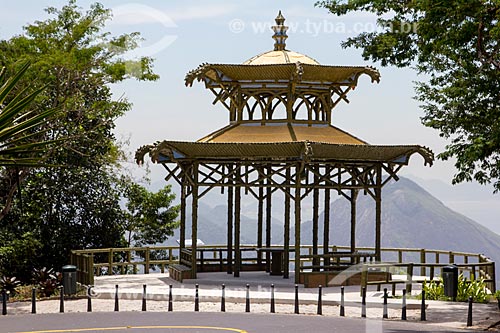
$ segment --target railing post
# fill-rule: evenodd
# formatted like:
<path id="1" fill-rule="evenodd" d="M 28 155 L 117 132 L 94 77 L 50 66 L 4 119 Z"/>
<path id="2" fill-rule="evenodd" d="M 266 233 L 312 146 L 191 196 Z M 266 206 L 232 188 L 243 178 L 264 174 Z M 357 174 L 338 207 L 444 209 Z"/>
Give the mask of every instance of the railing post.
<path id="1" fill-rule="evenodd" d="M 145 261 L 144 272 L 145 274 L 149 274 L 150 264 L 150 249 L 151 248 L 147 247 L 145 249 Z"/>
<path id="2" fill-rule="evenodd" d="M 362 265 L 361 278 L 361 295 L 362 297 L 363 289 L 364 287 L 366 290 L 368 279 L 368 269 L 366 264 L 364 264 Z"/>
<path id="3" fill-rule="evenodd" d="M 407 266 L 407 276 L 406 291 L 411 295 L 412 290 L 413 274 L 413 270 L 414 266 L 413 263 L 409 263 Z"/>
<path id="4" fill-rule="evenodd" d="M 425 249 L 421 249 L 420 254 L 420 263 L 423 264 L 427 263 L 426 262 L 426 251 Z M 421 270 L 420 275 L 422 276 L 426 276 L 426 269 L 425 265 L 423 265 L 422 267 L 421 265 Z"/>
<path id="5" fill-rule="evenodd" d="M 108 275 L 113 275 L 113 271 L 112 267 L 113 263 L 113 248 L 111 248 L 109 249 L 108 260 Z"/>
<path id="6" fill-rule="evenodd" d="M 88 259 L 88 280 L 88 285 L 94 285 L 94 254 L 92 253 Z"/>

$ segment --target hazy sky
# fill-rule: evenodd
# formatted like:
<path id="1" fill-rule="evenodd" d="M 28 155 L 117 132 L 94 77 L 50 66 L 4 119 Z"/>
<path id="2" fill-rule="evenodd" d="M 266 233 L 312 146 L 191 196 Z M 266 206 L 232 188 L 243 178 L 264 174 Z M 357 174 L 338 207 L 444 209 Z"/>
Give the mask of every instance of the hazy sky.
<path id="1" fill-rule="evenodd" d="M 112 87 L 116 95 L 128 98 L 134 105 L 133 110 L 117 122 L 116 136 L 130 141 L 130 151 L 134 151 L 140 146 L 164 139 L 183 140 L 195 140 L 227 124 L 229 116 L 223 107 L 211 104 L 214 96 L 199 83 L 190 88 L 184 87 L 184 75 L 204 62 L 215 63 L 240 63 L 257 54 L 273 48 L 272 33 L 270 29 L 279 10 L 283 13 L 289 26 L 287 48 L 311 56 L 323 64 L 340 65 L 368 65 L 377 67 L 381 73 L 381 83 L 372 85 L 368 77 L 361 79 L 356 89 L 348 96 L 351 103 L 337 106 L 333 113 L 333 124 L 372 144 L 418 144 L 429 147 L 436 153 L 441 152 L 446 142 L 439 137 L 437 132 L 421 125 L 420 118 L 423 114 L 414 100 L 413 81 L 419 79 L 411 69 L 384 68 L 378 64 L 363 60 L 358 50 L 341 48 L 340 43 L 348 37 L 363 31 L 372 31 L 376 29 L 374 16 L 359 14 L 339 18 L 330 14 L 324 9 L 314 7 L 315 0 L 232 1 L 228 2 L 215 0 L 193 1 L 143 1 L 131 2 L 112 0 L 102 0 L 102 4 L 114 11 L 114 19 L 108 23 L 107 29 L 114 34 L 139 31 L 145 39 L 141 47 L 135 54 L 155 57 L 155 70 L 162 78 L 157 82 L 141 82 L 129 81 Z M 55 0 L 20 0 L 16 1 L 3 1 L 0 12 L 0 39 L 9 39 L 12 35 L 22 33 L 22 26 L 48 17 L 43 8 L 50 6 L 61 7 L 67 1 Z M 453 162 L 436 161 L 432 168 L 424 167 L 422 158 L 415 155 L 401 174 L 413 175 L 423 179 L 439 179 L 449 184 L 454 173 Z M 158 181 L 165 176 L 163 168 L 159 166 L 152 166 L 152 181 Z M 77 3 L 85 9 L 93 2 L 81 0 Z"/>

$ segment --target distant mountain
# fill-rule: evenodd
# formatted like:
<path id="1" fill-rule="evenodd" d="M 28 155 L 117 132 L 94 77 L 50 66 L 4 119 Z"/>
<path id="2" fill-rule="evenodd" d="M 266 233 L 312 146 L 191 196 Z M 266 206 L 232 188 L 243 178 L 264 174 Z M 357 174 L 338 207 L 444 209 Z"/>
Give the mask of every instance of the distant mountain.
<path id="1" fill-rule="evenodd" d="M 390 183 L 384 187 L 382 195 L 382 247 L 401 247 L 461 251 L 485 254 L 497 262 L 500 262 L 500 235 L 497 234 L 467 217 L 452 210 L 417 184 L 409 179 L 401 177 L 399 181 Z M 373 246 L 375 238 L 374 234 L 375 208 L 373 199 L 366 195 L 358 196 L 356 239 L 358 246 Z M 330 240 L 332 244 L 348 245 L 350 238 L 350 206 L 348 201 L 344 199 L 338 199 L 331 204 Z M 303 244 L 312 243 L 312 221 L 307 221 L 301 225 Z M 323 232 L 322 223 L 323 215 L 319 222 L 320 236 Z"/>

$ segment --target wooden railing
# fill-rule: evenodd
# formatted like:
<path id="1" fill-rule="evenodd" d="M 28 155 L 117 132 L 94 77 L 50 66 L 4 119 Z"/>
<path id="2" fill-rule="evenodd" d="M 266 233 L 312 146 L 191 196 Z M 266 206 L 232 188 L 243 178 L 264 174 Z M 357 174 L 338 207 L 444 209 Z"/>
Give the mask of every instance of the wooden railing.
<path id="1" fill-rule="evenodd" d="M 154 267 L 164 273 L 169 264 L 176 264 L 180 262 L 187 266 L 191 266 L 191 252 L 188 248 L 179 253 L 179 246 L 150 246 L 152 247 L 93 249 L 72 251 L 71 262 L 77 266 L 79 282 L 86 284 L 93 284 L 93 275 L 133 274 L 141 272 L 147 275 Z M 404 268 L 409 272 L 408 276 L 423 276 L 436 277 L 442 267 L 452 263 L 456 263 L 469 279 L 484 279 L 492 293 L 496 290 L 495 279 L 495 265 L 490 259 L 481 254 L 461 252 L 410 248 L 382 248 L 381 252 L 383 264 Z M 373 258 L 374 248 L 368 247 L 358 247 L 355 253 L 350 253 L 350 246 L 330 246 L 328 252 L 323 254 L 313 254 L 313 246 L 304 244 L 301 248 L 300 272 L 319 271 L 333 265 L 348 265 L 363 263 L 375 269 Z M 219 265 L 221 267 L 227 264 L 227 245 L 205 245 L 197 247 L 197 262 L 199 266 Z M 245 245 L 241 247 L 242 254 L 242 264 L 266 264 L 265 259 L 259 256 L 255 245 Z M 290 263 L 293 264 L 294 252 L 290 252 Z M 420 268 L 419 272 L 415 275 L 414 268 Z M 282 247 L 282 245 L 276 245 L 272 247 Z M 256 255 L 250 255 L 255 251 Z"/>

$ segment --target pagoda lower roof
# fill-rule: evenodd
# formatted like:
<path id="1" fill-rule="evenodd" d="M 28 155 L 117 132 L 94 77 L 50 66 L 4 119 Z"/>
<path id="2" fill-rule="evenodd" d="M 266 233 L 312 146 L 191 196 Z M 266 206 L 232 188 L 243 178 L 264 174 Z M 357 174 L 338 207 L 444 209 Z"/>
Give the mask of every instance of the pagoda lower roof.
<path id="1" fill-rule="evenodd" d="M 411 156 L 416 153 L 422 156 L 425 164 L 432 165 L 434 158 L 432 151 L 428 148 L 416 145 L 404 145 L 390 146 L 386 145 L 334 144 L 319 142 L 304 141 L 267 143 L 248 143 L 244 142 L 220 143 L 169 141 L 164 141 L 145 146 L 138 149 L 135 156 L 138 163 L 142 163 L 146 154 L 148 153 L 154 163 L 173 163 L 197 160 L 207 163 L 242 162 L 265 163 L 273 163 L 296 161 L 319 162 L 340 162 L 356 164 L 379 163 L 386 163 L 407 165 Z"/>

